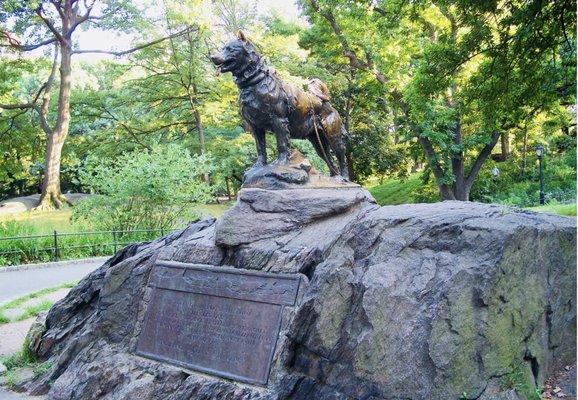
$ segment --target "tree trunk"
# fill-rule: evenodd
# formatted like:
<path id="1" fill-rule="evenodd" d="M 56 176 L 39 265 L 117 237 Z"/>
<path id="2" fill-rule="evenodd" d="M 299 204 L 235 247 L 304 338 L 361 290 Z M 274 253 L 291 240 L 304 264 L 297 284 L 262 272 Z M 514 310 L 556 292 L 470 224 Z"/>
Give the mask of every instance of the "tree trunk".
<path id="1" fill-rule="evenodd" d="M 474 182 L 484 163 L 491 154 L 501 135 L 496 131 L 492 133 L 490 140 L 481 150 L 474 162 L 467 177 L 464 182 L 463 187 L 463 191 L 460 195 L 460 199 L 456 197 L 457 200 L 469 201 L 470 192 Z"/>
<path id="2" fill-rule="evenodd" d="M 450 200 L 456 200 L 456 199 L 451 187 L 445 184 L 438 184 L 438 188 L 441 200 L 443 201 Z"/>
<path id="3" fill-rule="evenodd" d="M 510 152 L 509 136 L 507 131 L 506 131 L 501 134 L 501 157 L 500 157 L 502 161 L 506 161 L 508 159 Z"/>
<path id="4" fill-rule="evenodd" d="M 48 136 L 48 140 L 45 158 L 45 169 L 41 196 L 36 209 L 45 210 L 62 207 L 64 202 L 68 202 L 62 194 L 60 184 L 60 170 L 62 149 L 69 130 L 70 120 L 71 67 L 71 47 L 69 42 L 61 43 L 60 49 L 61 53 L 60 72 L 60 87 L 58 101 L 57 121 L 52 134 Z"/>
<path id="5" fill-rule="evenodd" d="M 435 151 L 431 142 L 429 139 L 421 135 L 418 128 L 414 127 L 414 131 L 418 132 L 417 136 L 423 149 L 426 156 L 426 159 L 434 175 L 439 192 L 441 200 L 454 200 L 456 199 L 453 191 L 451 187 L 444 183 L 442 183 L 444 179 L 444 172 L 437 160 L 436 156 Z"/>
<path id="6" fill-rule="evenodd" d="M 455 180 L 452 189 L 455 200 L 465 201 L 469 201 L 469 189 L 467 186 L 464 169 L 463 152 L 461 149 L 459 151 L 452 154 L 452 170 Z M 455 146 L 461 148 L 462 143 L 461 128 L 461 124 L 458 119 L 454 128 L 453 142 Z"/>
<path id="7" fill-rule="evenodd" d="M 230 186 L 229 183 L 229 179 L 227 178 L 225 178 L 226 190 L 229 202 L 232 199 Z"/>
<path id="8" fill-rule="evenodd" d="M 60 169 L 62 148 L 64 143 L 63 138 L 59 137 L 54 134 L 47 136 L 48 140 L 46 149 L 45 162 L 44 177 L 42 185 L 42 192 L 38 207 L 36 208 L 43 209 L 61 208 L 65 200 L 61 192 L 60 183 Z"/>
<path id="9" fill-rule="evenodd" d="M 469 201 L 470 192 L 471 188 L 464 179 L 462 179 L 459 185 L 458 184 L 454 190 L 454 196 L 455 200 L 464 201 Z"/>

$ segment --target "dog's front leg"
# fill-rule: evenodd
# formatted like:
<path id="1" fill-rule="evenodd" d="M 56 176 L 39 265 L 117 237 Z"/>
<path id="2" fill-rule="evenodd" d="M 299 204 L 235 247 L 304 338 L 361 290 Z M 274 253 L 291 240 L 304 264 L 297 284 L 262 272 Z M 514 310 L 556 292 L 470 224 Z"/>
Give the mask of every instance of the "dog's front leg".
<path id="1" fill-rule="evenodd" d="M 253 167 L 253 168 L 264 167 L 267 163 L 266 140 L 266 130 L 254 129 L 252 131 L 256 143 L 257 155 L 257 160 Z"/>
<path id="2" fill-rule="evenodd" d="M 278 155 L 276 160 L 275 160 L 274 164 L 284 164 L 288 163 L 290 155 L 290 145 L 289 141 L 290 137 L 289 123 L 287 118 L 278 118 L 276 117 L 273 122 L 273 130 L 276 136 L 277 148 Z"/>

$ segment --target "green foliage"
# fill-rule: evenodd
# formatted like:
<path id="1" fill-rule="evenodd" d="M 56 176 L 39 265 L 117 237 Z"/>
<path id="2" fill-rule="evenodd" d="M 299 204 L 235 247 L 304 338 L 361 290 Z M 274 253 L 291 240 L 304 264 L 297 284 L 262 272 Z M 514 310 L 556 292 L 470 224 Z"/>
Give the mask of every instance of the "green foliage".
<path id="1" fill-rule="evenodd" d="M 116 239 L 112 232 L 93 232 L 93 228 L 89 228 L 84 220 L 76 224 L 71 232 L 58 232 L 58 246 L 59 260 L 75 259 L 111 255 L 115 250 L 131 243 L 149 241 L 154 239 L 169 231 L 160 230 L 118 233 Z M 0 223 L 0 235 L 7 240 L 0 240 L 0 268 L 4 266 L 24 264 L 36 262 L 49 262 L 54 260 L 54 236 L 45 232 L 43 228 L 26 221 L 16 221 L 5 223 Z M 10 226 L 12 230 L 2 230 L 6 225 Z"/>
<path id="2" fill-rule="evenodd" d="M 5 385 L 11 390 L 15 385 L 16 380 L 19 368 L 32 368 L 35 377 L 39 377 L 49 371 L 52 367 L 54 363 L 47 361 L 40 363 L 30 350 L 28 338 L 26 338 L 20 350 L 9 356 L 0 358 L 0 362 L 7 368 L 5 375 Z"/>
<path id="3" fill-rule="evenodd" d="M 110 230 L 157 229 L 169 229 L 191 218 L 196 218 L 194 211 L 194 203 L 205 202 L 210 198 L 212 188 L 200 179 L 204 174 L 210 172 L 212 159 L 209 155 L 192 156 L 187 150 L 176 144 L 169 145 L 156 145 L 149 151 L 126 153 L 113 160 L 105 160 L 89 157 L 80 176 L 82 185 L 96 194 L 74 207 L 73 219 L 88 221 L 95 229 Z"/>
<path id="4" fill-rule="evenodd" d="M 1 305 L 0 308 L 0 324 L 12 322 L 10 319 L 3 315 L 4 311 L 9 309 L 18 308 L 30 300 L 39 298 L 64 288 L 72 288 L 77 282 L 66 282 L 62 284 L 54 287 L 44 289 L 24 295 Z M 49 301 L 44 301 L 37 305 L 25 308 L 20 315 L 16 316 L 16 321 L 23 320 L 36 315 L 42 311 L 48 310 L 52 305 L 53 303 Z"/>
<path id="5" fill-rule="evenodd" d="M 576 203 L 571 204 L 551 204 L 540 206 L 528 208 L 533 211 L 551 213 L 566 216 L 572 216 L 576 217 L 577 213 L 577 207 Z"/>
<path id="6" fill-rule="evenodd" d="M 341 75 L 348 81 L 347 90 L 342 90 L 348 106 L 341 108 L 349 120 L 350 129 L 354 137 L 366 121 L 370 121 L 373 113 L 381 113 L 380 126 L 403 140 L 382 147 L 373 136 L 369 141 L 370 145 L 352 143 L 353 160 L 369 153 L 370 160 L 378 160 L 375 153 L 384 154 L 390 164 L 384 169 L 389 172 L 407 172 L 407 162 L 421 163 L 425 156 L 439 186 L 445 186 L 457 196 L 455 185 L 475 181 L 479 166 L 489 157 L 495 142 L 496 133 L 511 133 L 520 126 L 530 124 L 538 113 L 556 115 L 563 104 L 574 104 L 576 83 L 575 42 L 575 2 L 557 3 L 508 3 L 482 2 L 452 3 L 433 1 L 405 2 L 337 2 L 333 0 L 301 1 L 303 10 L 311 25 L 301 36 L 301 44 L 311 50 L 311 55 L 337 76 Z M 386 149 L 401 150 L 406 162 L 398 162 Z M 364 159 L 362 164 L 371 174 L 382 174 Z M 351 103 L 357 108 L 361 105 L 362 113 L 349 112 Z M 366 99 L 370 100 L 367 110 L 363 105 Z M 365 90 L 355 91 L 361 85 Z"/>
<path id="7" fill-rule="evenodd" d="M 528 158 L 528 164 L 524 170 L 520 164 L 520 160 L 513 158 L 506 162 L 488 162 L 481 172 L 472 192 L 472 200 L 497 203 L 521 207 L 538 206 L 540 189 L 538 161 L 533 153 Z M 544 158 L 544 177 L 546 202 L 551 204 L 576 202 L 576 180 L 575 149 L 557 156 L 553 154 L 547 154 Z M 499 177 L 493 177 L 491 171 L 494 167 L 500 170 Z"/>
<path id="8" fill-rule="evenodd" d="M 15 387 L 16 377 L 15 371 L 9 370 L 11 371 L 7 371 L 5 377 L 6 386 L 8 389 L 12 389 Z"/>
<path id="9" fill-rule="evenodd" d="M 38 316 L 39 313 L 49 310 L 53 306 L 54 302 L 47 300 L 45 300 L 40 303 L 32 306 L 26 307 L 20 315 L 16 319 L 17 321 L 21 321 L 29 318 Z"/>
<path id="10" fill-rule="evenodd" d="M 512 368 L 510 372 L 501 378 L 501 386 L 503 390 L 511 389 L 515 389 L 517 394 L 526 400 L 541 400 L 542 389 L 529 381 L 533 379 L 527 375 L 529 374 L 523 370 L 523 365 L 517 365 Z"/>
<path id="11" fill-rule="evenodd" d="M 343 2 L 335 0 L 316 0 L 317 10 L 309 0 L 299 1 L 304 21 L 290 21 L 278 12 L 259 17 L 252 2 L 241 0 L 219 0 L 208 2 L 200 0 L 168 0 L 159 5 L 149 0 L 142 2 L 103 0 L 91 15 L 102 17 L 90 22 L 104 30 L 132 32 L 135 45 L 168 35 L 189 26 L 195 27 L 185 35 L 162 41 L 120 59 L 75 62 L 71 103 L 72 121 L 62 158 L 61 179 L 63 192 L 88 190 L 98 161 L 112 170 L 126 154 L 150 153 L 158 144 L 175 143 L 189 152 L 210 158 L 210 183 L 212 195 L 235 197 L 245 171 L 255 161 L 255 146 L 239 115 L 236 86 L 229 74 L 217 76 L 207 56 L 239 29 L 243 29 L 284 79 L 303 86 L 309 77 L 320 77 L 329 87 L 333 101 L 348 129 L 347 144 L 350 167 L 357 182 L 385 181 L 383 188 L 372 188 L 381 203 L 440 200 L 436 183 L 453 187 L 458 178 L 452 161 L 462 160 L 466 176 L 496 131 L 506 132 L 512 149 L 503 162 L 498 162 L 497 148 L 489 155 L 473 184 L 470 199 L 528 207 L 538 203 L 537 167 L 531 151 L 536 143 L 543 143 L 549 151 L 545 163 L 546 193 L 549 204 L 575 200 L 576 153 L 574 96 L 576 84 L 575 0 L 564 2 L 521 3 L 416 1 Z M 37 192 L 42 177 L 46 138 L 33 111 L 20 114 L 20 110 L 0 110 L 0 199 Z M 0 61 L 0 103 L 27 102 L 47 78 L 52 60 L 47 53 L 36 58 L 4 56 Z M 32 42 L 52 37 L 33 11 L 40 4 L 57 23 L 59 19 L 50 1 L 7 0 L 0 5 L 0 24 L 10 31 Z M 134 226 L 142 222 L 126 222 L 127 208 L 96 195 L 92 201 L 78 207 L 73 224 L 99 222 L 99 228 L 121 225 Z M 31 253 L 17 246 L 22 252 L 3 263 L 52 257 L 49 251 Z M 111 238 L 93 236 L 74 243 L 94 246 L 91 255 L 110 251 L 98 246 Z M 326 170 L 307 142 L 293 142 L 293 146 L 308 154 L 317 169 Z M 54 122 L 56 110 L 54 95 L 47 119 Z M 156 4 L 157 16 L 139 11 Z M 422 140 L 430 141 L 434 153 L 426 154 Z M 502 172 L 494 181 L 490 170 L 496 165 Z M 186 210 L 177 225 L 194 216 Z M 337 32 L 326 17 L 329 12 L 335 18 Z M 173 215 L 178 211 L 169 204 L 164 210 Z M 270 137 L 268 147 L 271 156 L 276 151 Z M 88 255 L 88 248 L 81 248 L 78 254 Z M 197 186 L 201 176 L 190 177 Z M 421 182 L 412 174 L 422 172 Z M 104 196 L 104 189 L 92 189 Z M 41 246 L 50 247 L 49 238 Z M 90 204 L 97 206 L 93 216 Z"/>
<path id="12" fill-rule="evenodd" d="M 0 358 L 0 362 L 5 365 L 8 371 L 14 371 L 15 369 L 35 365 L 37 360 L 33 354 L 29 350 L 28 342 L 25 340 L 21 350 L 9 356 L 2 358 Z"/>
<path id="13" fill-rule="evenodd" d="M 37 378 L 43 375 L 49 371 L 50 371 L 54 363 L 50 361 L 46 361 L 41 363 L 36 364 L 33 368 L 34 376 Z"/>
<path id="14" fill-rule="evenodd" d="M 372 195 L 380 205 L 394 205 L 420 202 L 421 198 L 420 195 L 423 182 L 418 174 L 415 174 L 403 180 L 399 179 L 390 179 L 369 188 L 369 190 Z"/>

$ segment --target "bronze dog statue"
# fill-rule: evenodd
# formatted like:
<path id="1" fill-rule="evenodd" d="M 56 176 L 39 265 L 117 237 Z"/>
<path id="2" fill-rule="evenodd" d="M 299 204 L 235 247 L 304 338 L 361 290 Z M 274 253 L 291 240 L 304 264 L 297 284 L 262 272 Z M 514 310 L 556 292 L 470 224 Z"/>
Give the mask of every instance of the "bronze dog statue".
<path id="1" fill-rule="evenodd" d="M 238 87 L 241 115 L 248 124 L 256 142 L 258 156 L 257 161 L 253 168 L 267 165 L 265 133 L 271 130 L 276 136 L 278 156 L 274 163 L 287 164 L 290 148 L 289 138 L 308 139 L 313 145 L 317 153 L 326 163 L 333 176 L 340 174 L 343 178 L 348 179 L 347 166 L 343 137 L 346 133 L 337 110 L 330 105 L 327 87 L 318 79 L 310 80 L 309 91 L 305 91 L 287 82 L 283 82 L 273 69 L 268 67 L 251 42 L 239 30 L 238 37 L 225 45 L 220 52 L 211 55 L 211 61 L 217 66 L 218 72 L 231 72 Z M 338 159 L 339 169 L 337 169 L 333 160 L 332 151 Z"/>

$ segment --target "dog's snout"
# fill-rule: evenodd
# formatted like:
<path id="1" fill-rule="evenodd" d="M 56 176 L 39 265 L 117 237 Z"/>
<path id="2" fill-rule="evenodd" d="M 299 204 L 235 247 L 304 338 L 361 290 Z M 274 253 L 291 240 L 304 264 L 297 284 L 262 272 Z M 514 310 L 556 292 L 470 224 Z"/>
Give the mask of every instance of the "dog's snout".
<path id="1" fill-rule="evenodd" d="M 224 58 L 222 54 L 220 52 L 216 52 L 216 53 L 211 54 L 210 58 L 213 63 L 217 65 L 221 64 L 224 62 Z"/>

